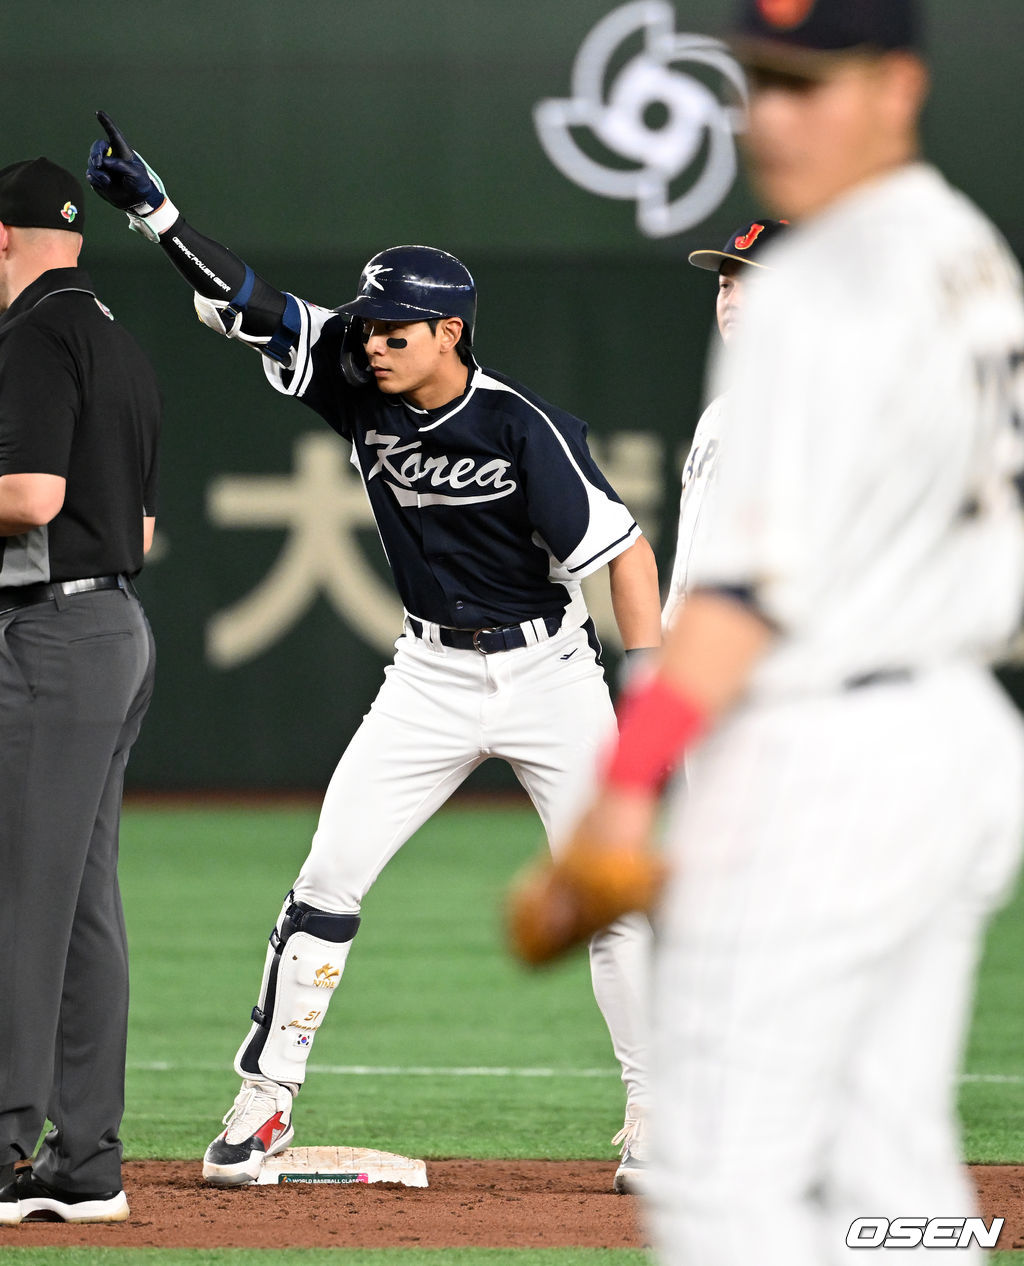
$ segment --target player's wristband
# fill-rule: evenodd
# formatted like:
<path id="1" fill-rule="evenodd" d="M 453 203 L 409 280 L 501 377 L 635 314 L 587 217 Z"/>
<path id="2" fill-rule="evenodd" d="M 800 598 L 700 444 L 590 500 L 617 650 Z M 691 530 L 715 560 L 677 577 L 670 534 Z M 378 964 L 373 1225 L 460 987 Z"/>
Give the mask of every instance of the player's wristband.
<path id="1" fill-rule="evenodd" d="M 162 202 L 153 210 L 144 214 L 139 209 L 143 204 L 131 209 L 127 213 L 131 228 L 150 241 L 156 243 L 160 242 L 160 235 L 168 230 L 177 220 L 180 214 L 174 203 L 165 196 Z"/>
<path id="2" fill-rule="evenodd" d="M 707 728 L 708 718 L 703 708 L 680 693 L 657 675 L 626 696 L 621 706 L 618 743 L 605 775 L 606 785 L 621 790 L 652 792 L 658 790 L 682 753 Z"/>

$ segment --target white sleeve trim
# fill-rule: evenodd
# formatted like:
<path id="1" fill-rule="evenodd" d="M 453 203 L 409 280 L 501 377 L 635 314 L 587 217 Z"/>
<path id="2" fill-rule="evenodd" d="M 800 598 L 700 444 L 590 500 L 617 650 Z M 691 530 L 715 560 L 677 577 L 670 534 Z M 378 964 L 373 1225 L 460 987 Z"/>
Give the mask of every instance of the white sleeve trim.
<path id="1" fill-rule="evenodd" d="M 588 480 L 576 461 L 563 436 L 547 414 L 531 401 L 510 386 L 481 372 L 477 380 L 479 387 L 509 393 L 530 407 L 546 424 L 555 437 L 586 493 L 589 509 L 589 522 L 585 534 L 570 555 L 562 561 L 556 558 L 547 542 L 535 533 L 532 539 L 547 550 L 551 560 L 549 578 L 559 581 L 578 581 L 598 570 L 632 545 L 642 533 L 628 508 L 620 502 L 612 500 L 606 493 Z"/>
<path id="2" fill-rule="evenodd" d="M 313 362 L 312 351 L 326 322 L 336 315 L 334 311 L 307 302 L 292 295 L 298 307 L 300 318 L 300 331 L 294 352 L 293 365 L 290 369 L 266 357 L 262 358 L 265 375 L 272 386 L 282 394 L 302 398 L 309 386 L 313 372 Z"/>

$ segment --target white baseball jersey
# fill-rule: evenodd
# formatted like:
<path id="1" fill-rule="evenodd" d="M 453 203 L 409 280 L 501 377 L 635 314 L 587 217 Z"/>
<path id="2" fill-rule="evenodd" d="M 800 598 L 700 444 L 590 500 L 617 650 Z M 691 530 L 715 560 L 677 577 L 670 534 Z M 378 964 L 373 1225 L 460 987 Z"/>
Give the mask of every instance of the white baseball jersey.
<path id="1" fill-rule="evenodd" d="M 667 628 L 688 587 L 688 575 L 706 496 L 712 481 L 720 445 L 720 435 L 723 400 L 717 397 L 707 406 L 697 424 L 682 474 L 678 527 L 675 554 L 668 591 L 662 614 L 663 627 Z"/>
<path id="2" fill-rule="evenodd" d="M 854 192 L 778 244 L 775 269 L 760 278 L 714 377 L 716 392 L 727 388 L 713 493 L 706 500 L 685 586 L 717 586 L 744 593 L 778 630 L 743 699 L 688 759 L 686 787 L 674 786 L 665 820 L 674 873 L 660 908 L 655 962 L 651 1222 L 654 1244 L 665 1266 L 746 1266 L 754 1243 L 759 1266 L 831 1266 L 863 1257 L 846 1239 L 857 1217 L 970 1217 L 975 1198 L 961 1166 L 951 1091 L 971 1008 L 972 976 L 987 916 L 1013 880 L 1024 835 L 1024 742 L 1019 716 L 983 665 L 1017 630 L 1024 593 L 1024 528 L 1019 499 L 1024 317 L 1019 269 L 994 228 L 931 168 L 914 164 Z"/>
<path id="3" fill-rule="evenodd" d="M 714 510 L 688 583 L 750 588 L 759 608 L 782 633 L 756 674 L 754 694 L 828 689 L 866 672 L 914 667 L 960 657 L 990 659 L 1018 627 L 1024 593 L 1024 545 L 1017 478 L 1021 470 L 1021 420 L 1024 416 L 1024 330 L 1018 266 L 1002 239 L 966 198 L 951 190 L 936 171 L 920 163 L 865 188 L 777 246 L 776 267 L 751 291 L 743 322 L 718 366 L 716 387 L 731 387 L 721 424 L 729 440 L 718 471 Z"/>

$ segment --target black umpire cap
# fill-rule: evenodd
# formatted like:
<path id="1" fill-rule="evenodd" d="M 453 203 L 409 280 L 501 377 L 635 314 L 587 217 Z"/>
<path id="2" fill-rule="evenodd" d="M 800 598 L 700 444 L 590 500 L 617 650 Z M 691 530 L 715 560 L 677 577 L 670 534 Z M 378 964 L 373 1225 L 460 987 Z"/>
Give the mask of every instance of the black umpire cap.
<path id="1" fill-rule="evenodd" d="M 12 227 L 59 229 L 82 233 L 84 222 L 84 195 L 82 186 L 70 172 L 44 157 L 17 162 L 0 169 L 0 222 Z"/>
<path id="2" fill-rule="evenodd" d="M 789 228 L 789 221 L 760 218 L 740 227 L 728 240 L 721 250 L 699 249 L 688 254 L 688 262 L 695 267 L 718 272 L 723 261 L 727 259 L 761 268 L 766 267 L 757 257 L 763 254 L 767 246 Z"/>

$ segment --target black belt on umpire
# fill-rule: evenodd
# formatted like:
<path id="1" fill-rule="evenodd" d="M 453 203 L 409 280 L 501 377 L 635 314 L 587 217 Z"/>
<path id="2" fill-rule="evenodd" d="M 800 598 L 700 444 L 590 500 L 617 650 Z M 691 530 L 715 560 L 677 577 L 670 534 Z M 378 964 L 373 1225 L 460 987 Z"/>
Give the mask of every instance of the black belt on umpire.
<path id="1" fill-rule="evenodd" d="M 464 630 L 438 625 L 438 636 L 442 645 L 453 648 L 476 650 L 484 655 L 523 648 L 533 642 L 529 640 L 523 626 L 519 624 L 473 630 Z M 561 628 L 563 616 L 552 616 L 542 619 L 548 638 L 553 637 Z M 407 616 L 407 622 L 414 635 L 419 638 L 424 638 L 424 623 L 411 616 Z"/>
<path id="2" fill-rule="evenodd" d="M 39 582 L 21 586 L 0 587 L 0 616 L 17 609 L 57 600 L 60 596 L 67 597 L 101 590 L 120 589 L 137 598 L 137 594 L 129 575 L 119 574 L 100 576 L 57 582 Z"/>

